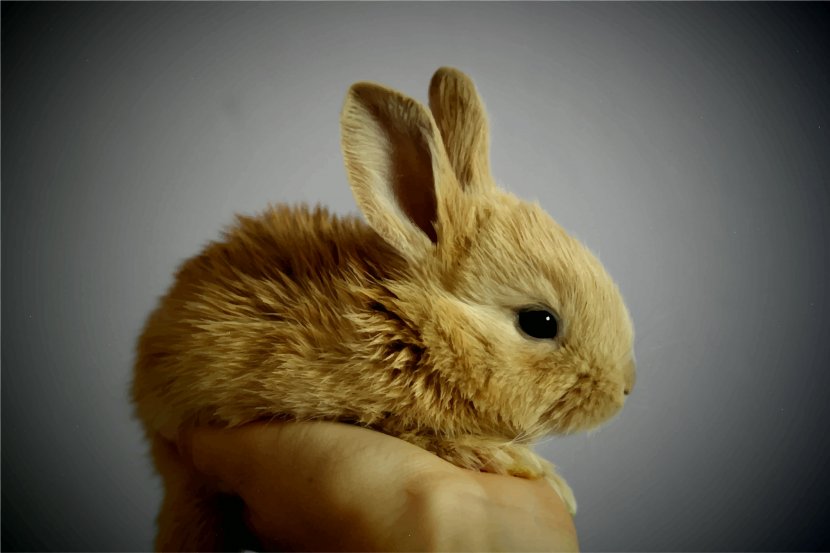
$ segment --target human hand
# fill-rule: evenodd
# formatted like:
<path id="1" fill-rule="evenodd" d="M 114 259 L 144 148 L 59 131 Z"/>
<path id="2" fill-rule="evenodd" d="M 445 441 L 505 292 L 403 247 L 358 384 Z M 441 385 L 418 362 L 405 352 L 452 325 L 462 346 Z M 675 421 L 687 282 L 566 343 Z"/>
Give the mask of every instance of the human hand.
<path id="1" fill-rule="evenodd" d="M 578 543 L 572 520 L 560 498 L 547 483 L 466 470 L 455 466 L 422 449 L 397 438 L 355 426 L 329 422 L 257 423 L 234 429 L 197 428 L 179 438 L 180 450 L 196 471 L 212 480 L 221 491 L 239 495 L 246 505 L 248 526 L 268 549 L 395 551 L 427 550 L 510 551 L 578 551 Z"/>

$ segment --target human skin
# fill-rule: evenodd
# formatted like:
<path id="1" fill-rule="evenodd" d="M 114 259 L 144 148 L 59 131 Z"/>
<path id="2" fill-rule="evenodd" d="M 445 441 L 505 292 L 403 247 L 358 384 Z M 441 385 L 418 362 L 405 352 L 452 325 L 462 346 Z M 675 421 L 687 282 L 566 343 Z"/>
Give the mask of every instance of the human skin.
<path id="1" fill-rule="evenodd" d="M 233 429 L 199 428 L 179 437 L 179 452 L 192 467 L 222 491 L 240 496 L 245 503 L 247 524 L 266 548 L 298 550 L 424 551 L 579 551 L 573 521 L 560 497 L 543 480 L 534 481 L 461 469 L 416 446 L 387 435 L 351 425 L 324 422 L 258 423 Z"/>

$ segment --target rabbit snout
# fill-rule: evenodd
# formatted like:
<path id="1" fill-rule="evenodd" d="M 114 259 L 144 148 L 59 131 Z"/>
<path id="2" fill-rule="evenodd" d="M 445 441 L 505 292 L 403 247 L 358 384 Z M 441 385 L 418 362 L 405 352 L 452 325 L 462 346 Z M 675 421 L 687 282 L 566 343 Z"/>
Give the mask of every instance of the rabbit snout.
<path id="1" fill-rule="evenodd" d="M 624 379 L 624 395 L 628 396 L 633 390 L 634 385 L 636 380 L 636 369 L 634 359 L 630 359 L 623 369 Z"/>

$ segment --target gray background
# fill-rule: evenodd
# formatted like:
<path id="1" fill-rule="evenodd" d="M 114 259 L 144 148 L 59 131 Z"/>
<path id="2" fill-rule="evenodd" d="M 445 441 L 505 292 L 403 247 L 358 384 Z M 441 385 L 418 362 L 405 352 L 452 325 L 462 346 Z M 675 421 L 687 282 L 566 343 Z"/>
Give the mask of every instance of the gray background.
<path id="1" fill-rule="evenodd" d="M 439 65 L 459 66 L 474 78 L 491 114 L 493 171 L 499 182 L 522 197 L 539 200 L 557 219 L 598 253 L 625 293 L 636 325 L 639 382 L 624 413 L 596 433 L 546 441 L 541 447 L 574 487 L 582 510 L 575 520 L 584 550 L 771 550 L 828 548 L 828 446 L 830 203 L 830 96 L 827 9 L 820 4 L 86 4 L 2 4 L 2 549 L 148 550 L 160 494 L 126 396 L 136 335 L 178 263 L 215 237 L 235 212 L 254 212 L 270 202 L 322 202 L 343 213 L 356 211 L 340 159 L 338 115 L 346 88 L 357 80 L 377 80 L 424 100 L 430 75 Z"/>

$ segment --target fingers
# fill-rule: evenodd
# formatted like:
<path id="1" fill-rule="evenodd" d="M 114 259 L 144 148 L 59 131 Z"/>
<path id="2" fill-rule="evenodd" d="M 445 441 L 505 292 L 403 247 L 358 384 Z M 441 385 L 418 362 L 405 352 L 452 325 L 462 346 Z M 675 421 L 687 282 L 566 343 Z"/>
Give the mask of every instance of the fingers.
<path id="1" fill-rule="evenodd" d="M 325 456 L 326 447 L 317 436 L 319 430 L 311 432 L 307 426 L 296 423 L 259 424 L 230 429 L 201 427 L 181 433 L 178 440 L 179 450 L 197 472 L 212 482 L 222 491 L 239 495 L 246 504 L 247 524 L 264 543 L 279 543 L 281 549 L 294 549 L 310 547 L 317 538 L 312 529 L 326 524 L 314 510 L 315 503 L 329 504 L 325 487 L 321 485 L 321 463 Z"/>

